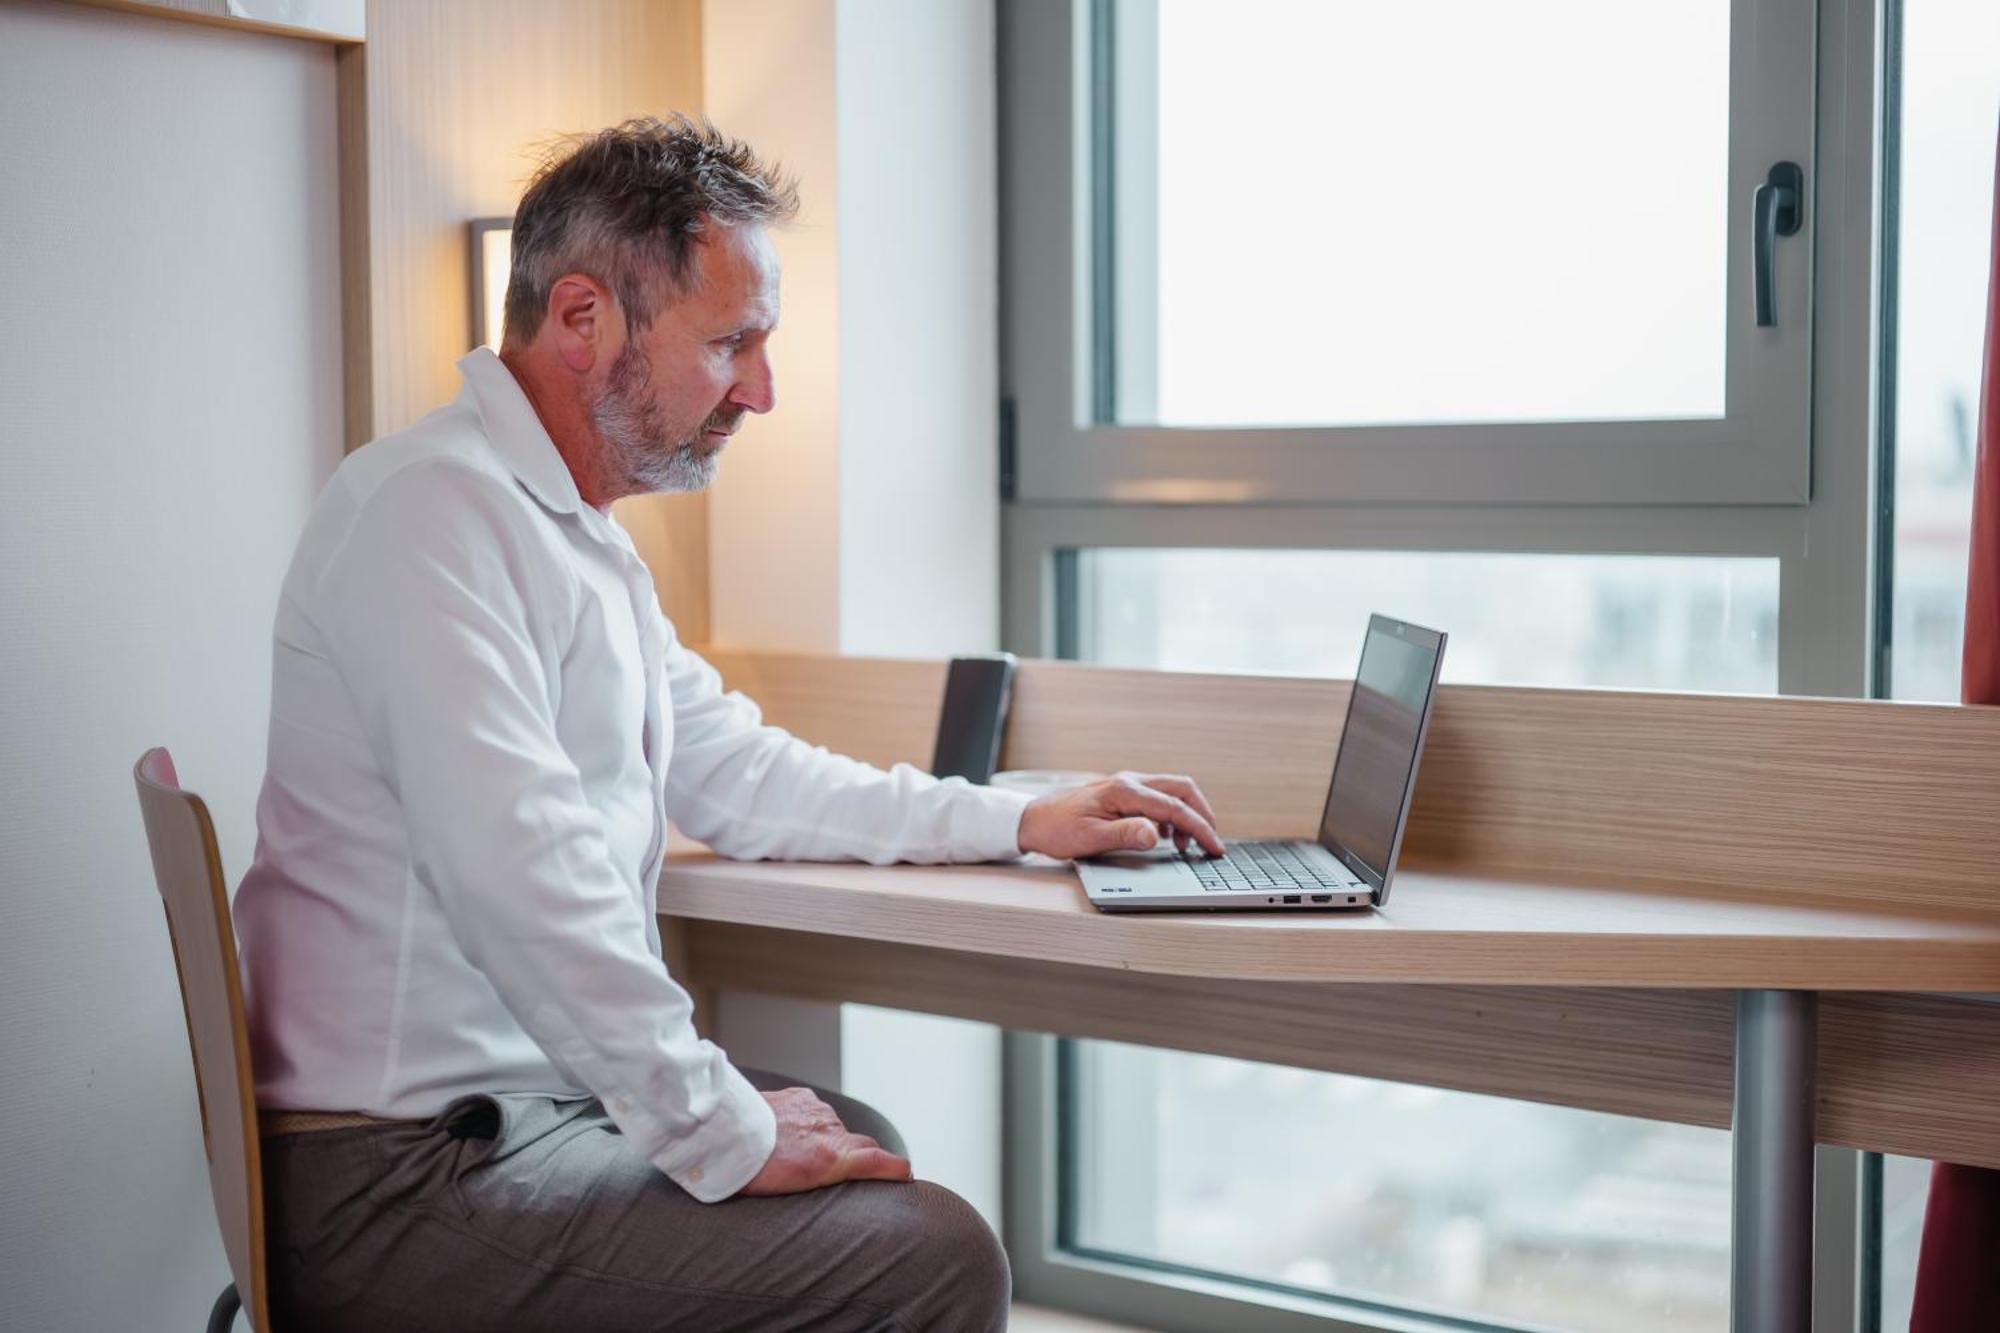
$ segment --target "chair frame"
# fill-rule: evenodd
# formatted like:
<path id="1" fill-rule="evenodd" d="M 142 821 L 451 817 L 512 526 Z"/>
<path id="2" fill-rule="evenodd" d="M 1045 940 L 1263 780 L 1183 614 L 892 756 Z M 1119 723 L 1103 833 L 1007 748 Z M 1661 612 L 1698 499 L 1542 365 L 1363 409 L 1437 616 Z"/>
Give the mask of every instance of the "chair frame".
<path id="1" fill-rule="evenodd" d="M 158 887 L 161 892 L 186 1021 L 213 1200 L 233 1281 L 219 1296 L 209 1316 L 208 1333 L 226 1333 L 241 1308 L 257 1333 L 269 1333 L 261 1156 L 246 1014 L 228 893 L 213 823 L 204 800 L 181 787 L 170 753 L 156 746 L 138 758 L 133 771 Z"/>

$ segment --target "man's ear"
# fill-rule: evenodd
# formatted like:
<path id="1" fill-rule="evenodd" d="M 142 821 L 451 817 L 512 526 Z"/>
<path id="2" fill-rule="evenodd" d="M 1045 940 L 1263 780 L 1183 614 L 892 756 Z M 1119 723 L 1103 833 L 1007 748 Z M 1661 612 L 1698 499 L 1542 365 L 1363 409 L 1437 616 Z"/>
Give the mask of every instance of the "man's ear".
<path id="1" fill-rule="evenodd" d="M 607 365 L 620 352 L 624 327 L 611 291 L 587 274 L 570 273 L 558 279 L 551 287 L 545 324 L 553 340 L 556 353 L 567 367 L 579 374 L 587 373 L 602 359 Z"/>

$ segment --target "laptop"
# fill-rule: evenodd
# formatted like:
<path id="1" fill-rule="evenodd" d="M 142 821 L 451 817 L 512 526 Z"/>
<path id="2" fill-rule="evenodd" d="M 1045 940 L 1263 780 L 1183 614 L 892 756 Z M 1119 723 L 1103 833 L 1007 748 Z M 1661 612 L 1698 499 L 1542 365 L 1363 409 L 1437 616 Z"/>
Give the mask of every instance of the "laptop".
<path id="1" fill-rule="evenodd" d="M 1245 840 L 1227 844 L 1225 857 L 1178 853 L 1169 841 L 1146 853 L 1117 853 L 1076 863 L 1090 902 L 1104 911 L 1183 910 L 1305 910 L 1380 907 L 1386 902 L 1405 827 L 1447 635 L 1374 614 L 1369 623 L 1339 743 L 1317 840 Z"/>

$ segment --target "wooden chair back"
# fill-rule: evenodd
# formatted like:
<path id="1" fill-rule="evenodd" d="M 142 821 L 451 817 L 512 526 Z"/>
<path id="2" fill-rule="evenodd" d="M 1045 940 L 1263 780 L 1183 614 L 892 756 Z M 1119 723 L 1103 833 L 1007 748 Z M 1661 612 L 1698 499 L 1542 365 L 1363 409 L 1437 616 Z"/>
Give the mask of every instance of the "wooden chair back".
<path id="1" fill-rule="evenodd" d="M 169 751 L 153 747 L 133 767 L 139 801 L 174 953 L 194 1066 L 213 1200 L 235 1286 L 254 1330 L 268 1333 L 261 1165 L 247 1024 L 227 889 L 212 820 L 203 799 L 181 788 Z"/>

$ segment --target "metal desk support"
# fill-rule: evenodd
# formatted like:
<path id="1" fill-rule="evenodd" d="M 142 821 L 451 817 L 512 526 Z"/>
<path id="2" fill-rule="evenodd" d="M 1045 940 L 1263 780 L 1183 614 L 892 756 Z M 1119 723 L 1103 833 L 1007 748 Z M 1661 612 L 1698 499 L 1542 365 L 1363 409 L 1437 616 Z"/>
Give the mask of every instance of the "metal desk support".
<path id="1" fill-rule="evenodd" d="M 1808 991 L 1742 990 L 1737 998 L 1733 1127 L 1731 1333 L 1810 1333 L 1814 1199 L 1814 1122 L 1817 994 Z"/>

